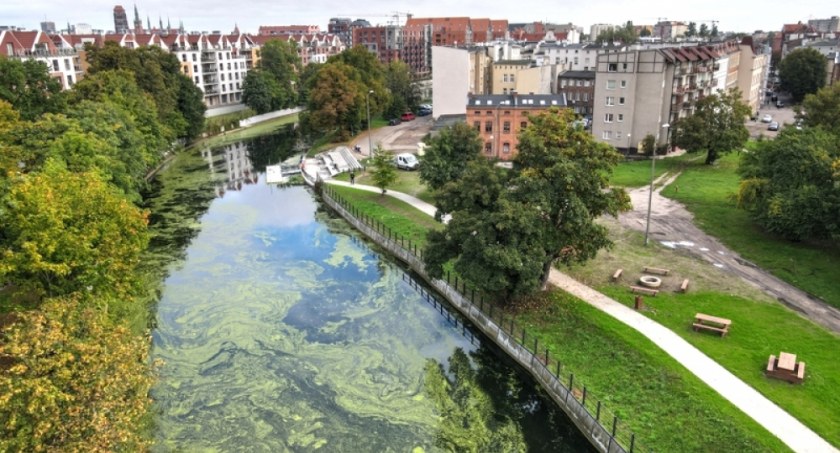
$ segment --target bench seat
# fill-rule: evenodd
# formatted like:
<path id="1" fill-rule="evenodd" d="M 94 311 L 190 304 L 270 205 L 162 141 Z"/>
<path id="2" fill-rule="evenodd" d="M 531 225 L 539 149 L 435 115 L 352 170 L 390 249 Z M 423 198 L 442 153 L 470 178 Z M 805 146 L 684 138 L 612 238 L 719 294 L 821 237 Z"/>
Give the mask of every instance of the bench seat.
<path id="1" fill-rule="evenodd" d="M 728 327 L 717 327 L 705 324 L 699 323 L 693 323 L 693 327 L 695 331 L 700 329 L 712 331 L 717 332 L 721 334 L 721 336 L 725 336 L 728 331 Z"/>
<path id="2" fill-rule="evenodd" d="M 651 296 L 655 296 L 658 294 L 659 290 L 654 289 L 650 288 L 635 286 L 630 286 L 630 289 L 632 293 L 638 293 Z"/>

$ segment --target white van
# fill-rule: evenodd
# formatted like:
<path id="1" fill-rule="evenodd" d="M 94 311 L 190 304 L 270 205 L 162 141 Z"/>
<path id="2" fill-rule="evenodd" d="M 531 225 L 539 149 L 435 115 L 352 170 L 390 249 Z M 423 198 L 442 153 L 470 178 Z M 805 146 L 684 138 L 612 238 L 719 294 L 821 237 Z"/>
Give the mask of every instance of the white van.
<path id="1" fill-rule="evenodd" d="M 419 166 L 419 161 L 414 154 L 406 153 L 402 153 L 395 156 L 394 161 L 397 168 L 405 170 L 417 170 Z"/>

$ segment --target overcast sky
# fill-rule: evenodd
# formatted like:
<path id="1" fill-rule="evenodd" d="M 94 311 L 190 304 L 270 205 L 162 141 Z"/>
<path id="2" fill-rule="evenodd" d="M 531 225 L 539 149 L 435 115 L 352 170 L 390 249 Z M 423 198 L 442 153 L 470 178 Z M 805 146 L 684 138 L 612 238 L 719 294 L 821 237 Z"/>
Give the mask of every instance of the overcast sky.
<path id="1" fill-rule="evenodd" d="M 763 0 L 675 0 L 668 1 L 606 0 L 549 1 L 525 0 L 500 2 L 483 0 L 368 0 L 364 2 L 351 2 L 335 0 L 294 1 L 286 0 L 246 0 L 242 1 L 198 0 L 142 0 L 136 4 L 145 27 L 147 14 L 155 27 L 160 16 L 164 23 L 169 19 L 175 28 L 182 19 L 187 30 L 211 31 L 220 30 L 229 33 L 237 23 L 243 32 L 256 32 L 260 25 L 318 24 L 324 32 L 330 17 L 366 18 L 373 24 L 386 24 L 395 12 L 400 12 L 403 24 L 405 12 L 413 13 L 415 17 L 469 16 L 478 18 L 507 19 L 511 22 L 527 22 L 540 21 L 560 23 L 570 22 L 583 27 L 587 34 L 592 23 L 623 23 L 630 19 L 636 24 L 654 24 L 658 18 L 700 23 L 716 20 L 721 31 L 781 30 L 782 24 L 840 15 L 840 2 L 829 0 L 801 0 L 797 1 Z M 53 21 L 60 30 L 68 24 L 87 23 L 95 29 L 114 30 L 113 7 L 118 3 L 112 0 L 76 0 L 68 1 L 42 0 L 0 0 L 0 24 L 36 29 L 43 20 Z M 128 14 L 129 24 L 133 22 L 133 3 L 122 3 Z"/>

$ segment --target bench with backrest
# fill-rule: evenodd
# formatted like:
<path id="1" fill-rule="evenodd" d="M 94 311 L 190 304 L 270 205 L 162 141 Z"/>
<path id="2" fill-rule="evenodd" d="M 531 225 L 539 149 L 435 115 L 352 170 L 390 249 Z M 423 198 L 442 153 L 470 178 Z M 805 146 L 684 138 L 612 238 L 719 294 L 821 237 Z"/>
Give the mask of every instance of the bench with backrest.
<path id="1" fill-rule="evenodd" d="M 621 276 L 623 272 L 623 269 L 617 269 L 613 275 L 612 278 L 613 281 L 617 281 Z"/>
<path id="2" fill-rule="evenodd" d="M 728 330 L 731 325 L 731 320 L 708 315 L 701 313 L 697 313 L 695 316 L 695 321 L 693 324 L 693 328 L 695 331 L 704 330 L 715 332 L 721 334 L 721 336 L 725 336 L 728 332 Z"/>
<path id="3" fill-rule="evenodd" d="M 644 272 L 653 274 L 662 275 L 668 275 L 670 271 L 669 269 L 658 268 L 654 267 L 644 267 Z"/>
<path id="4" fill-rule="evenodd" d="M 632 293 L 637 293 L 651 296 L 655 296 L 657 295 L 659 291 L 655 289 L 637 286 L 630 286 L 630 289 Z"/>

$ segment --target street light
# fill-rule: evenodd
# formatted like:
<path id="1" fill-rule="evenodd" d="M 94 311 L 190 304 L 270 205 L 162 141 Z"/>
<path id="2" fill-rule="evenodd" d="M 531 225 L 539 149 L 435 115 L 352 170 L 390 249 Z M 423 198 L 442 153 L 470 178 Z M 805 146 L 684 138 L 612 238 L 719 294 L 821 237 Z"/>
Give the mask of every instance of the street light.
<path id="1" fill-rule="evenodd" d="M 650 222 L 652 203 L 652 196 L 654 189 L 655 168 L 655 164 L 656 148 L 657 143 L 655 142 L 652 150 L 651 161 L 651 175 L 648 206 L 647 212 L 647 216 L 644 240 L 644 245 L 647 246 L 649 239 L 649 232 Z M 666 142 L 667 140 L 667 130 L 670 126 L 667 122 L 660 127 L 666 130 Z"/>
<path id="2" fill-rule="evenodd" d="M 372 156 L 372 149 L 373 151 L 372 144 L 371 131 L 370 108 L 370 101 L 369 103 L 370 94 L 372 94 L 375 92 L 373 90 L 369 90 L 366 96 L 367 120 L 368 137 L 369 145 L 369 156 Z"/>

